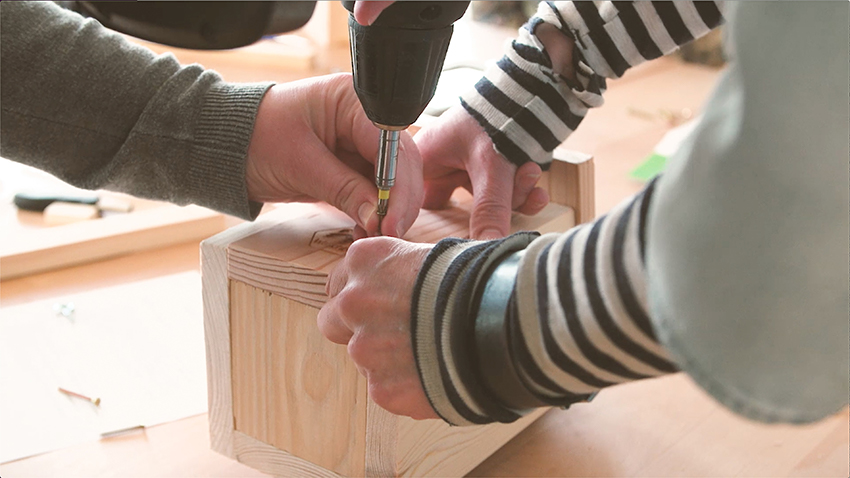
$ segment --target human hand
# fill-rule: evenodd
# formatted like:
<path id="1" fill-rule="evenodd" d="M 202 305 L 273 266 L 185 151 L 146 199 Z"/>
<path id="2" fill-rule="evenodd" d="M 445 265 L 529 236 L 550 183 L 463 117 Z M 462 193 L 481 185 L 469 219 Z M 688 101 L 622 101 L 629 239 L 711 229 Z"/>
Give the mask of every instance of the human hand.
<path id="1" fill-rule="evenodd" d="M 471 191 L 474 197 L 470 222 L 470 236 L 477 239 L 494 239 L 509 234 L 511 211 L 515 210 L 528 215 L 536 214 L 548 204 L 549 198 L 546 191 L 535 186 L 542 172 L 537 164 L 530 162 L 518 168 L 503 157 L 495 150 L 491 139 L 472 116 L 459 106 L 446 111 L 435 123 L 422 129 L 415 138 L 423 160 L 425 187 L 425 198 L 423 206 L 430 209 L 438 209 L 446 206 L 454 190 L 458 187 L 463 187 Z"/>
<path id="2" fill-rule="evenodd" d="M 354 91 L 351 74 L 338 74 L 277 85 L 268 91 L 260 104 L 248 152 L 246 175 L 249 199 L 262 202 L 325 201 L 349 215 L 357 224 L 356 236 L 378 235 L 377 189 L 374 183 L 374 163 L 378 155 L 380 131 L 368 120 Z M 402 236 L 413 223 L 420 210 L 423 194 L 421 157 L 410 135 L 403 131 L 400 136 L 398 169 L 395 189 L 404 193 L 393 195 L 381 227 L 385 235 Z"/>
<path id="3" fill-rule="evenodd" d="M 328 339 L 339 344 L 347 344 L 349 354 L 359 370 L 368 380 L 368 394 L 374 402 L 391 413 L 408 416 L 416 419 L 437 418 L 423 390 L 417 370 L 412 349 L 410 327 L 410 305 L 417 274 L 433 245 L 412 243 L 392 238 L 379 237 L 358 240 L 351 245 L 345 257 L 330 274 L 326 288 L 329 299 L 318 315 L 318 327 Z"/>

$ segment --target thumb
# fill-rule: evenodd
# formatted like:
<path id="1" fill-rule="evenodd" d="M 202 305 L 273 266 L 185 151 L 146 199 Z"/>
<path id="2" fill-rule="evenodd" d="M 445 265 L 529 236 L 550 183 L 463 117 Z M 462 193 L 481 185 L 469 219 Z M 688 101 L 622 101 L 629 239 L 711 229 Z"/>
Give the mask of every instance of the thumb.
<path id="1" fill-rule="evenodd" d="M 322 144 L 319 140 L 315 139 L 308 150 L 313 151 L 305 156 L 314 158 L 312 164 L 308 166 L 307 173 L 301 182 L 303 186 L 303 193 L 313 198 L 325 201 L 351 217 L 359 226 L 368 231 L 377 231 L 377 190 L 373 182 L 341 161 Z"/>
<path id="2" fill-rule="evenodd" d="M 380 15 L 382 11 L 391 5 L 394 1 L 356 1 L 354 7 L 354 13 L 355 19 L 359 24 L 367 26 L 372 24 Z"/>
<path id="3" fill-rule="evenodd" d="M 502 161 L 491 164 L 489 169 L 483 174 L 472 175 L 474 196 L 470 222 L 470 234 L 472 238 L 485 240 L 503 237 L 509 233 L 512 208 L 512 195 L 514 184 L 514 166 L 506 161 Z"/>

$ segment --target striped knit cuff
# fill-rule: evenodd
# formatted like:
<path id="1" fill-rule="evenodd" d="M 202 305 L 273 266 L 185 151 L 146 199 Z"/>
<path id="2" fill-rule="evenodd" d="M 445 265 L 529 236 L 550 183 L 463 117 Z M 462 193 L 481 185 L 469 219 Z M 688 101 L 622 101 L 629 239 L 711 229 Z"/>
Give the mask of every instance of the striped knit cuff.
<path id="1" fill-rule="evenodd" d="M 537 233 L 518 233 L 502 240 L 483 242 L 446 239 L 437 244 L 427 258 L 419 274 L 412 302 L 412 342 L 418 370 L 426 394 L 433 408 L 444 420 L 453 425 L 467 425 L 488 423 L 493 421 L 512 422 L 520 416 L 499 404 L 480 382 L 474 344 L 473 329 L 476 310 L 475 294 L 486 281 L 486 275 L 498 261 L 529 244 Z"/>
<path id="2" fill-rule="evenodd" d="M 603 102 L 602 95 L 606 87 L 605 80 L 592 72 L 584 63 L 576 62 L 577 82 L 570 81 L 553 72 L 550 58 L 535 33 L 536 29 L 544 20 L 535 16 L 524 26 L 504 57 L 486 69 L 484 77 L 470 90 L 461 96 L 461 104 L 489 135 L 497 151 L 516 166 L 532 161 L 547 169 L 552 160 L 552 151 L 576 129 L 590 108 L 601 106 Z"/>
<path id="3" fill-rule="evenodd" d="M 673 52 L 680 46 L 705 34 L 723 22 L 720 2 L 703 1 L 691 2 L 541 2 L 537 15 L 547 22 L 557 26 L 576 41 L 576 49 L 591 72 L 607 78 L 619 78 L 630 68 L 644 62 Z"/>
<path id="4" fill-rule="evenodd" d="M 248 200 L 245 169 L 248 148 L 260 102 L 272 83 L 254 84 L 235 84 L 221 83 L 214 86 L 207 92 L 204 105 L 194 131 L 194 140 L 190 160 L 187 197 L 196 198 L 193 202 L 243 219 L 254 220 L 259 213 L 263 204 Z M 210 191 L 215 191 L 217 195 L 211 196 Z"/>
<path id="5" fill-rule="evenodd" d="M 462 95 L 461 103 L 491 137 L 496 151 L 518 166 L 532 160 L 546 169 L 551 161 L 551 152 L 572 133 L 590 108 L 601 106 L 607 78 L 618 78 L 633 66 L 676 50 L 679 46 L 705 34 L 724 21 L 719 4 L 715 2 L 540 2 L 537 14 L 523 27 L 503 58 L 485 71 L 485 76 L 469 91 Z M 542 23 L 551 24 L 576 42 L 572 57 L 576 81 L 562 77 L 553 71 L 551 59 L 535 32 Z"/>
<path id="6" fill-rule="evenodd" d="M 657 376 L 678 371 L 666 350 L 658 343 L 647 314 L 646 281 L 643 256 L 644 225 L 654 185 L 653 181 L 642 193 L 622 203 L 606 215 L 591 223 L 578 226 L 563 234 L 548 234 L 539 238 L 527 248 L 519 266 L 515 291 L 516 305 L 508 319 L 511 332 L 511 353 L 520 376 L 527 388 L 538 400 L 551 405 L 564 406 L 586 398 L 601 389 L 619 383 Z"/>
<path id="7" fill-rule="evenodd" d="M 508 382 L 488 379 L 493 363 L 480 362 L 475 322 L 483 288 L 495 267 L 517 250 L 523 250 L 505 317 L 503 341 L 513 377 L 510 387 L 523 386 L 522 408 L 531 403 L 565 406 L 587 400 L 603 387 L 678 371 L 674 362 L 657 339 L 648 317 L 646 281 L 643 256 L 646 218 L 656 182 L 652 181 L 641 193 L 616 206 L 609 214 L 560 234 L 519 233 L 499 241 L 473 242 L 453 238 L 439 242 L 429 255 L 419 275 L 412 302 L 412 342 L 418 370 L 426 394 L 435 411 L 450 424 L 461 425 L 514 421 L 520 414 L 504 405 L 516 396 L 498 387 Z"/>

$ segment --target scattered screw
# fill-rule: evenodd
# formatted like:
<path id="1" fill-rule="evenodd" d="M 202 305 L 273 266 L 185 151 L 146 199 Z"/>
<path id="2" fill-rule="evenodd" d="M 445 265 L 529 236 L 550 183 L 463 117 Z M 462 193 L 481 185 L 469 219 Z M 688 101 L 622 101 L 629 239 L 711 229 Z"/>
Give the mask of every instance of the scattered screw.
<path id="1" fill-rule="evenodd" d="M 105 432 L 101 433 L 101 438 L 110 438 L 115 437 L 146 430 L 144 425 L 137 425 L 117 430 Z"/>
<path id="2" fill-rule="evenodd" d="M 75 306 L 73 302 L 66 303 L 58 303 L 54 304 L 53 309 L 57 316 L 61 315 L 62 316 L 69 319 L 73 318 L 75 311 Z"/>
<path id="3" fill-rule="evenodd" d="M 99 407 L 101 400 L 100 398 L 92 398 L 60 387 L 59 386 L 58 391 L 66 395 L 86 400 Z"/>

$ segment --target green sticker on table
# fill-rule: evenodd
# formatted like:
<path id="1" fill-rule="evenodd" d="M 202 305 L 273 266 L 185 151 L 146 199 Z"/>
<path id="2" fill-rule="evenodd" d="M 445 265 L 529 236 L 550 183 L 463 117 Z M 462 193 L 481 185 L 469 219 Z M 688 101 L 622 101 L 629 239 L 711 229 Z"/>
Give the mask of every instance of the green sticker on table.
<path id="1" fill-rule="evenodd" d="M 629 176 L 634 179 L 645 182 L 650 180 L 662 172 L 663 172 L 667 159 L 667 157 L 654 152 L 643 161 L 643 162 L 630 172 Z"/>

